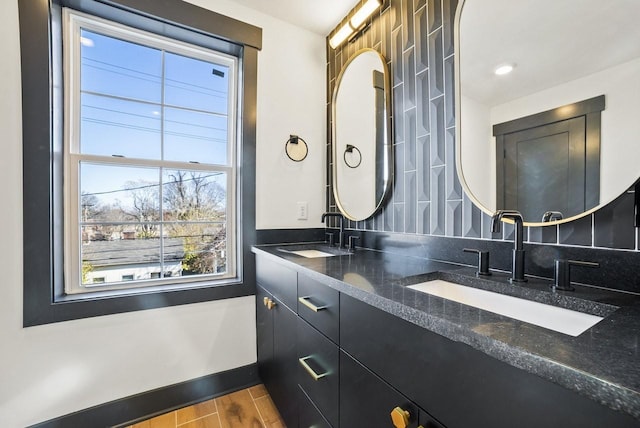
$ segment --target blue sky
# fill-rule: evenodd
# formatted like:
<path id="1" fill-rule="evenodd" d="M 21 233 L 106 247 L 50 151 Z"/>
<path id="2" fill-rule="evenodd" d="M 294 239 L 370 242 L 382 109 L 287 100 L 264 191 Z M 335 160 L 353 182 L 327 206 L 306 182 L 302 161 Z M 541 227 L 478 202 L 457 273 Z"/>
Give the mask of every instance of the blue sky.
<path id="1" fill-rule="evenodd" d="M 227 117 L 229 69 L 225 66 L 168 52 L 105 36 L 82 29 L 81 38 L 81 153 L 109 156 L 115 155 L 130 158 L 143 158 L 218 164 L 227 164 Z M 84 165 L 81 174 L 81 187 L 83 193 L 102 193 L 101 199 L 108 204 L 119 198 L 124 202 L 124 192 L 117 192 L 131 181 L 159 182 L 157 168 L 111 167 L 99 165 Z"/>

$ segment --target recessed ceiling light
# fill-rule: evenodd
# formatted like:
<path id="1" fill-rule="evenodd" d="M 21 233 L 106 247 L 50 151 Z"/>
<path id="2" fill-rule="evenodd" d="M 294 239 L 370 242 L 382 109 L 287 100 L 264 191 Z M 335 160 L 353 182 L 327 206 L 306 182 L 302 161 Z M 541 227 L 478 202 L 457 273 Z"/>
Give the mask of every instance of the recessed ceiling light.
<path id="1" fill-rule="evenodd" d="M 505 64 L 498 67 L 493 72 L 497 75 L 505 75 L 509 73 L 514 70 L 514 65 L 510 64 Z"/>

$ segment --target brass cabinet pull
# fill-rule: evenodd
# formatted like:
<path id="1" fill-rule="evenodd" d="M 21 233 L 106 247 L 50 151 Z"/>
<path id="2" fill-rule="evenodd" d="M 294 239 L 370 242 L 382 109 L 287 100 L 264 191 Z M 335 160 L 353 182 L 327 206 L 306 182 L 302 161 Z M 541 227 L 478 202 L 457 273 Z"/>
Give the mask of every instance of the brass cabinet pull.
<path id="1" fill-rule="evenodd" d="M 276 301 L 275 303 L 271 298 L 267 297 L 264 297 L 263 299 L 263 303 L 269 310 L 273 309 L 276 305 Z"/>
<path id="2" fill-rule="evenodd" d="M 317 312 L 321 310 L 327 309 L 328 307 L 327 305 L 323 306 L 317 306 L 312 303 L 309 301 L 310 297 L 311 296 L 303 296 L 305 297 L 300 297 L 299 296 L 298 301 L 310 309 L 315 312 Z"/>
<path id="3" fill-rule="evenodd" d="M 323 374 L 318 374 L 307 364 L 306 360 L 307 360 L 313 357 L 310 356 L 305 356 L 307 357 L 299 358 L 299 362 L 315 381 L 317 381 L 322 378 L 328 375 L 329 373 L 330 372 L 321 373 Z"/>
<path id="4" fill-rule="evenodd" d="M 397 428 L 407 428 L 409 425 L 410 413 L 400 407 L 395 407 L 390 414 L 393 425 Z"/>

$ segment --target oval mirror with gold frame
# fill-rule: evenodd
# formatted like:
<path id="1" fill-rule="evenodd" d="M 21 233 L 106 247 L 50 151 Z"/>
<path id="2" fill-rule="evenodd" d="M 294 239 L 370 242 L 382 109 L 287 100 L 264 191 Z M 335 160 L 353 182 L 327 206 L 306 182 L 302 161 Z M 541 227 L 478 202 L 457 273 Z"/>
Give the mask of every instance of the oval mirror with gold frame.
<path id="1" fill-rule="evenodd" d="M 535 0 L 461 0 L 458 4 L 455 29 L 456 71 L 457 168 L 462 184 L 471 200 L 485 212 L 491 213 L 498 209 L 518 209 L 529 204 L 532 214 L 524 217 L 526 225 L 556 224 L 584 216 L 609 203 L 629 188 L 639 177 L 640 145 L 637 140 L 640 130 L 640 78 L 640 42 L 640 26 L 636 23 L 640 12 L 640 2 L 633 0 L 567 0 L 541 3 Z M 511 125 L 546 116 L 546 135 L 535 128 L 519 136 Z M 582 209 L 558 208 L 552 197 L 561 194 L 560 200 L 570 199 L 580 192 L 586 202 Z M 570 110 L 587 104 L 585 120 L 572 121 Z M 597 131 L 600 142 L 596 145 L 578 145 L 575 138 L 589 139 Z M 511 73 L 499 75 L 494 72 L 504 65 L 510 66 Z M 556 125 L 561 121 L 552 114 L 569 117 L 565 127 Z M 518 172 L 507 179 L 499 176 L 510 168 Z M 597 113 L 598 130 L 586 116 Z M 499 140 L 506 135 L 503 141 L 513 145 L 509 154 Z M 507 190 L 499 185 L 501 180 L 511 187 Z M 580 183 L 592 183 L 592 187 L 581 187 Z M 580 166 L 575 156 L 583 157 Z M 530 140 L 541 144 L 535 147 Z M 501 169 L 502 158 L 506 167 Z"/>
<path id="2" fill-rule="evenodd" d="M 378 210 L 390 189 L 393 173 L 391 129 L 390 124 L 390 92 L 389 73 L 383 57 L 374 49 L 364 49 L 359 51 L 346 63 L 337 80 L 333 96 L 332 111 L 332 168 L 333 190 L 337 206 L 346 218 L 357 221 L 369 218 Z"/>

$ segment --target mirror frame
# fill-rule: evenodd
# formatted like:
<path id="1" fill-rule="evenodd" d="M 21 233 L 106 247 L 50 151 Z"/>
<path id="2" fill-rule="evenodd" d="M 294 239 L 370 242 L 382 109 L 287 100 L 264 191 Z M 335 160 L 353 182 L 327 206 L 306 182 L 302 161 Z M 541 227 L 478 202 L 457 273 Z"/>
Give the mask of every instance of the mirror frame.
<path id="1" fill-rule="evenodd" d="M 332 120 L 331 133 L 332 185 L 332 190 L 337 208 L 347 219 L 354 221 L 362 221 L 371 218 L 381 207 L 388 197 L 394 180 L 394 157 L 392 124 L 391 120 L 392 94 L 390 83 L 390 72 L 389 67 L 385 59 L 380 52 L 371 48 L 365 48 L 356 51 L 342 67 L 338 76 L 333 90 L 331 104 L 331 116 Z M 383 150 L 386 160 L 387 177 L 383 184 L 384 188 L 381 196 L 371 213 L 366 218 L 356 218 L 345 210 L 338 194 L 338 172 L 337 165 L 340 160 L 336 148 L 336 126 L 337 122 L 336 113 L 336 106 L 337 96 L 343 76 L 351 63 L 360 55 L 366 52 L 373 52 L 379 57 L 384 71 L 385 117 L 384 119 L 386 127 L 385 132 L 385 140 Z M 380 172 L 376 169 L 376 175 Z"/>
<path id="2" fill-rule="evenodd" d="M 467 184 L 462 167 L 462 137 L 461 90 L 460 71 L 461 63 L 460 34 L 460 22 L 462 11 L 467 0 L 459 0 L 457 6 L 454 21 L 453 35 L 454 37 L 454 81 L 456 141 L 455 144 L 455 162 L 458 178 L 465 193 L 469 200 L 480 210 L 490 216 L 494 213 L 484 206 L 473 194 Z M 622 192 L 590 209 L 580 214 L 574 216 L 547 222 L 523 222 L 524 226 L 532 227 L 541 226 L 553 226 L 577 220 L 592 214 L 612 202 L 626 192 L 629 187 L 626 187 Z M 638 177 L 634 183 L 640 183 L 640 179 Z M 629 186 L 634 187 L 633 182 Z"/>

